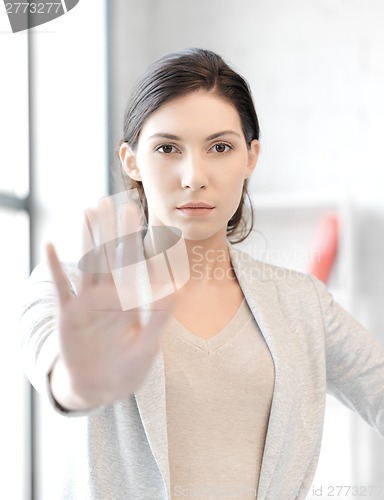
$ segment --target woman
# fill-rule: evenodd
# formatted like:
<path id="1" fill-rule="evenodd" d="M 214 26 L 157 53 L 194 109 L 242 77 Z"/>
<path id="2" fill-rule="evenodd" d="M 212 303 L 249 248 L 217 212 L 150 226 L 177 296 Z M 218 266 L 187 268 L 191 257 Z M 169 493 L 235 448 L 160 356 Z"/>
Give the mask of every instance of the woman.
<path id="1" fill-rule="evenodd" d="M 305 499 L 318 464 L 327 389 L 384 434 L 384 351 L 355 320 L 336 303 L 316 278 L 258 262 L 239 250 L 229 238 L 243 239 L 249 234 L 244 215 L 247 182 L 256 165 L 259 149 L 259 127 L 248 84 L 217 55 L 206 50 L 190 49 L 166 56 L 152 65 L 134 88 L 126 111 L 123 138 L 119 152 L 122 168 L 138 191 L 148 225 L 141 239 L 140 213 L 131 203 L 123 210 L 123 233 L 138 235 L 130 244 L 118 237 L 112 204 L 104 199 L 96 212 L 87 211 L 87 223 L 100 233 L 101 246 L 78 265 L 61 265 L 51 244 L 47 249 L 49 271 L 41 264 L 31 276 L 30 294 L 22 317 L 27 372 L 34 386 L 46 393 L 58 413 L 86 418 L 86 435 L 75 453 L 85 468 L 69 477 L 61 498 L 136 499 L 214 498 Z M 167 288 L 167 276 L 157 256 L 171 248 L 176 230 L 180 231 L 187 255 L 188 278 L 183 287 Z M 152 304 L 144 321 L 140 307 L 123 307 L 118 287 L 125 286 L 124 295 L 138 296 L 143 274 L 136 271 L 129 281 L 119 270 L 139 260 L 152 288 Z M 154 245 L 152 227 L 165 229 Z"/>

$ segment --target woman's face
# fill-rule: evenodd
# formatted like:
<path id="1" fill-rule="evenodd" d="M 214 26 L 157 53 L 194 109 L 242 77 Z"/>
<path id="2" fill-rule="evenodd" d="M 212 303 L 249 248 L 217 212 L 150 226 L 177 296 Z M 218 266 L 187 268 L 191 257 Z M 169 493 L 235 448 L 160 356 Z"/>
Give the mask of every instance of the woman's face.
<path id="1" fill-rule="evenodd" d="M 205 239 L 219 232 L 225 237 L 227 224 L 237 209 L 240 202 L 244 180 L 249 177 L 255 167 L 259 150 L 259 143 L 255 139 L 248 150 L 243 132 L 239 115 L 235 107 L 215 94 L 199 91 L 173 100 L 161 107 L 147 119 L 140 133 L 137 147 L 134 154 L 126 144 L 122 145 L 120 155 L 124 169 L 133 179 L 142 181 L 147 198 L 149 225 L 177 226 L 182 232 L 184 239 L 198 240 Z M 181 206 L 191 205 L 202 202 L 213 208 L 207 209 L 182 209 Z"/>

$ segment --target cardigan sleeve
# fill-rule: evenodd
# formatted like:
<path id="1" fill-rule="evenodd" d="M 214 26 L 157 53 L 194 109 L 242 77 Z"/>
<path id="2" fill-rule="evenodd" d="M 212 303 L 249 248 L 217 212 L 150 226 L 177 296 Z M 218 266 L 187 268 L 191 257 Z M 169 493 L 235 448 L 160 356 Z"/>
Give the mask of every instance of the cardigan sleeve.
<path id="1" fill-rule="evenodd" d="M 327 381 L 327 391 L 351 409 L 359 413 L 363 419 L 384 436 L 384 346 L 377 340 L 354 318 L 335 301 L 322 282 L 311 276 L 315 287 L 320 305 L 323 319 Z"/>
<path id="2" fill-rule="evenodd" d="M 89 415 L 97 412 L 99 408 L 83 411 L 66 410 L 59 405 L 53 397 L 50 389 L 49 374 L 60 352 L 57 324 L 57 303 L 55 287 L 47 263 L 41 263 L 33 270 L 24 290 L 20 317 L 21 351 L 23 366 L 29 380 L 34 387 L 49 403 L 56 411 L 65 416 L 78 416 Z M 78 288 L 79 279 L 77 265 L 73 263 L 63 263 L 63 268 L 68 278 L 68 285 L 72 294 L 76 295 Z"/>

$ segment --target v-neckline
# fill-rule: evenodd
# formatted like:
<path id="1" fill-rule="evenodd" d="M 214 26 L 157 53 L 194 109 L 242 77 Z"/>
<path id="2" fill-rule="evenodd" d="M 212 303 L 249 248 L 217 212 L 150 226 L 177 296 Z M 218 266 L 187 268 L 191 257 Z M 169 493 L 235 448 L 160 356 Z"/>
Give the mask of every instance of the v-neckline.
<path id="1" fill-rule="evenodd" d="M 169 327 L 171 331 L 189 343 L 209 353 L 217 349 L 229 341 L 241 331 L 250 319 L 251 313 L 246 302 L 245 298 L 243 298 L 242 302 L 232 318 L 220 331 L 208 338 L 203 338 L 198 336 L 193 333 L 184 325 L 172 315 Z"/>

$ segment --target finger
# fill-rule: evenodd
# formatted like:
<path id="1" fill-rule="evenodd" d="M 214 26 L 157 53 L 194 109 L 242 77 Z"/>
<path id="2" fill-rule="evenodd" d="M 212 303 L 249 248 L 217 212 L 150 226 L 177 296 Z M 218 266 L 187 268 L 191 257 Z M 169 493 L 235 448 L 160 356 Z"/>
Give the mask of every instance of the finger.
<path id="1" fill-rule="evenodd" d="M 122 216 L 123 220 L 123 235 L 125 235 L 124 244 L 122 248 L 122 267 L 129 266 L 132 268 L 132 285 L 134 289 L 133 292 L 137 294 L 137 290 L 139 275 L 139 264 L 141 260 L 140 255 L 140 244 L 141 240 L 138 232 L 139 222 L 139 212 L 137 206 L 131 201 L 123 206 L 123 212 Z"/>
<path id="2" fill-rule="evenodd" d="M 100 243 L 100 251 L 98 264 L 100 267 L 100 275 L 99 279 L 103 281 L 112 281 L 111 269 L 113 269 L 115 265 L 116 234 L 115 225 L 115 217 L 113 204 L 110 198 L 107 197 L 100 200 L 99 205 L 98 217 L 99 221 Z"/>
<path id="3" fill-rule="evenodd" d="M 140 215 L 136 204 L 130 201 L 122 206 L 122 236 L 130 236 L 123 240 L 124 242 L 122 257 L 123 260 L 122 265 L 124 266 L 138 262 L 140 251 L 140 246 L 141 240 L 138 231 L 140 223 Z"/>
<path id="4" fill-rule="evenodd" d="M 132 322 L 139 322 L 140 312 L 138 308 L 140 305 L 140 297 L 138 291 L 140 275 L 138 268 L 139 263 L 138 240 L 141 236 L 137 233 L 139 217 L 137 207 L 132 203 L 126 203 L 121 210 L 121 225 L 119 238 L 120 242 L 117 250 L 116 263 L 116 268 L 114 272 L 115 282 L 122 308 L 128 313 Z"/>
<path id="5" fill-rule="evenodd" d="M 82 233 L 82 250 L 85 261 L 82 267 L 82 271 L 81 288 L 84 289 L 93 285 L 96 280 L 95 272 L 97 271 L 96 266 L 96 255 L 98 243 L 95 234 L 96 216 L 95 211 L 91 209 L 86 209 L 84 215 Z"/>
<path id="6" fill-rule="evenodd" d="M 68 280 L 66 275 L 63 270 L 55 249 L 51 243 L 48 243 L 46 247 L 46 252 L 49 266 L 56 289 L 57 294 L 60 305 L 63 306 L 70 300 L 71 296 L 70 290 L 68 284 Z"/>

